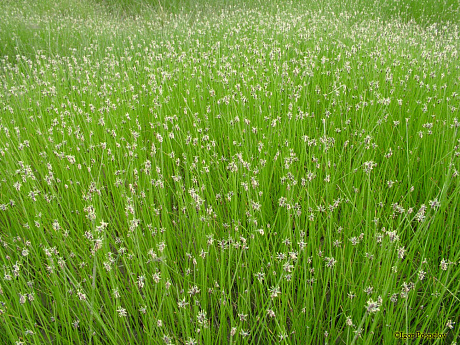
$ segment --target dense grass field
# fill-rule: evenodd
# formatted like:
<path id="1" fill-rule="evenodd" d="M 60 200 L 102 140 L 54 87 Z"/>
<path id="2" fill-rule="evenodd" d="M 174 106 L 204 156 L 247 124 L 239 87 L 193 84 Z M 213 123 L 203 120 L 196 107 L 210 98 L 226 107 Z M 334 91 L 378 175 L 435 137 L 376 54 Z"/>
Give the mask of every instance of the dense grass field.
<path id="1" fill-rule="evenodd" d="M 0 344 L 426 344 L 456 344 L 460 339 L 460 121 L 460 6 L 458 0 L 340 1 L 224 1 L 72 0 L 43 1 L 0 1 Z M 418 339 L 399 339 L 420 331 Z"/>

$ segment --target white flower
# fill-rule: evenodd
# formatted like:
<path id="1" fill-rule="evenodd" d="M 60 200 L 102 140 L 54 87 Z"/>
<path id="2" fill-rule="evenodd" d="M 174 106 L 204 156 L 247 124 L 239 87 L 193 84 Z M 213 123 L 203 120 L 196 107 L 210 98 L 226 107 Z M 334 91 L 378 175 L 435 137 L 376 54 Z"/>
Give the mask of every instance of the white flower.
<path id="1" fill-rule="evenodd" d="M 126 317 L 127 315 L 127 310 L 125 308 L 119 307 L 117 310 L 119 317 Z"/>
<path id="2" fill-rule="evenodd" d="M 371 313 L 376 313 L 376 312 L 380 311 L 381 300 L 376 302 L 371 299 L 370 298 L 367 302 L 367 306 L 365 307 L 368 313 L 373 314 Z"/>

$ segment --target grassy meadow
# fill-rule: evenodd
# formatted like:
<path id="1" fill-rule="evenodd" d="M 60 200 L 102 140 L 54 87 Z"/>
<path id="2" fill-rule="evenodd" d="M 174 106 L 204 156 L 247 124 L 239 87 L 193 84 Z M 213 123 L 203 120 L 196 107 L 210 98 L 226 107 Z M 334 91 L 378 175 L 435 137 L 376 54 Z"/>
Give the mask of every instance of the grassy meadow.
<path id="1" fill-rule="evenodd" d="M 338 1 L 142 0 L 58 0 L 54 1 L 4 0 L 0 2 L 0 344 L 398 344 L 455 344 L 460 341 L 460 28 L 459 0 Z M 398 339 L 416 331 L 436 338 Z"/>

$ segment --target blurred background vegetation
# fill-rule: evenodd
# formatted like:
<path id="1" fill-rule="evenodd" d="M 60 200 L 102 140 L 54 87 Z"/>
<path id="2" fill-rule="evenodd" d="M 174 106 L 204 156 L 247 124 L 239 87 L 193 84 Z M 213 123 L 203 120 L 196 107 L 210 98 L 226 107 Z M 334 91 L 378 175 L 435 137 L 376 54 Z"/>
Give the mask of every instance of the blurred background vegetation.
<path id="1" fill-rule="evenodd" d="M 320 11 L 326 15 L 336 15 L 349 12 L 351 21 L 377 19 L 385 22 L 397 18 L 403 22 L 413 21 L 422 27 L 426 27 L 434 25 L 453 24 L 457 25 L 460 19 L 460 0 L 356 0 L 350 1 L 328 0 L 297 1 L 293 0 L 91 0 L 46 0 L 42 1 L 20 0 L 2 0 L 0 4 L 0 13 L 2 17 L 0 24 L 0 56 L 13 56 L 17 55 L 34 56 L 37 50 L 54 54 L 67 54 L 69 49 L 90 43 L 95 36 L 102 37 L 96 34 L 105 28 L 97 29 L 97 23 L 103 20 L 106 24 L 112 22 L 117 24 L 118 35 L 130 34 L 145 28 L 139 21 L 149 22 L 149 28 L 160 29 L 168 24 L 175 15 L 187 13 L 190 22 L 211 12 L 230 11 L 243 8 L 247 9 L 256 8 L 261 11 L 276 13 L 294 8 L 299 11 Z M 81 30 L 75 30 L 75 21 L 81 21 Z M 93 21 L 96 25 L 87 25 Z"/>

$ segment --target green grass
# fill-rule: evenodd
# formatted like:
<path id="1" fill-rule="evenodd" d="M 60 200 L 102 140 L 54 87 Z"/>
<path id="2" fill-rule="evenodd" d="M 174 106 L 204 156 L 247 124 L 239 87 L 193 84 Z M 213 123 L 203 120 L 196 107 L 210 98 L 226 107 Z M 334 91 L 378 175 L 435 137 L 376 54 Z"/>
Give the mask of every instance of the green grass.
<path id="1" fill-rule="evenodd" d="M 446 333 L 446 339 L 432 340 L 434 344 L 455 343 L 459 336 L 460 213 L 459 208 L 459 52 L 458 2 L 353 2 L 346 5 L 331 1 L 305 3 L 221 1 L 210 2 L 84 1 L 33 2 L 24 0 L 0 4 L 0 169 L 0 259 L 3 269 L 0 279 L 0 341 L 6 344 L 158 344 L 162 343 L 187 344 L 386 344 L 399 343 L 394 332 Z"/>

